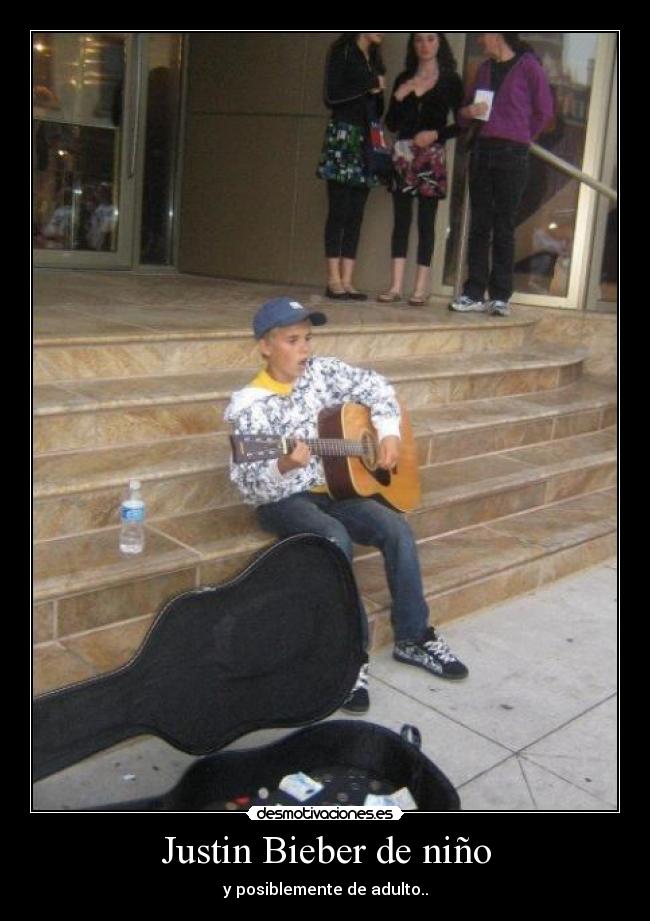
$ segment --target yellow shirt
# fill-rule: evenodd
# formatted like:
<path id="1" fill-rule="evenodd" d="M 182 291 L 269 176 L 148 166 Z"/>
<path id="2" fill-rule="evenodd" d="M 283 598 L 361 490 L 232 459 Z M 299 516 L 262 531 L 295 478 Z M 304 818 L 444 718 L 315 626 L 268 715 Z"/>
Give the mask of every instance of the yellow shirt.
<path id="1" fill-rule="evenodd" d="M 290 395 L 293 390 L 293 383 L 284 383 L 274 380 L 265 368 L 260 372 L 248 386 L 264 389 L 280 395 Z"/>
<path id="2" fill-rule="evenodd" d="M 258 373 L 249 386 L 267 390 L 273 393 L 280 395 L 287 396 L 291 394 L 293 390 L 293 383 L 284 383 L 276 380 L 264 369 Z M 329 493 L 326 485 L 315 487 L 310 491 L 314 493 L 323 494 Z"/>

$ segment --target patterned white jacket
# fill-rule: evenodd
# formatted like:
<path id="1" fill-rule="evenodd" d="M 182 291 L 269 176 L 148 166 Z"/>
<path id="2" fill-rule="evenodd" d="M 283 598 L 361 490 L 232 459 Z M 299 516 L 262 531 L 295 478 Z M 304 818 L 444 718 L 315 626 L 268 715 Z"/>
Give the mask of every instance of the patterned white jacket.
<path id="1" fill-rule="evenodd" d="M 317 423 L 320 410 L 346 402 L 361 403 L 371 409 L 371 418 L 380 440 L 390 435 L 400 436 L 400 412 L 394 389 L 387 380 L 375 372 L 351 366 L 334 358 L 312 358 L 288 395 L 275 394 L 259 387 L 249 386 L 233 394 L 224 416 L 236 433 L 244 435 L 269 435 L 288 438 L 311 439 L 318 437 Z M 244 498 L 245 503 L 257 506 L 277 501 L 299 492 L 308 491 L 325 484 L 324 470 L 320 458 L 312 457 L 307 467 L 294 470 L 282 475 L 278 469 L 277 460 L 249 462 L 238 464 L 231 463 L 230 476 Z"/>

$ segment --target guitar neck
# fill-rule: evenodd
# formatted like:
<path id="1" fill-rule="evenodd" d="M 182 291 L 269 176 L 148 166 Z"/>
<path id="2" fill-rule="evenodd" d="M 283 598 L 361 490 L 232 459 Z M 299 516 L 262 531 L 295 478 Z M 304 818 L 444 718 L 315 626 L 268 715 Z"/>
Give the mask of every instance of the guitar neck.
<path id="1" fill-rule="evenodd" d="M 355 440 L 338 438 L 323 438 L 307 439 L 260 436 L 247 437 L 233 434 L 230 438 L 234 463 L 269 460 L 291 454 L 299 441 L 305 443 L 313 455 L 324 458 L 341 457 L 365 457 L 373 448 L 372 440 L 366 438 L 362 440 Z"/>
<path id="2" fill-rule="evenodd" d="M 364 444 L 360 441 L 344 439 L 335 439 L 304 439 L 303 441 L 308 447 L 311 453 L 320 457 L 357 457 L 362 456 L 366 453 Z M 290 454 L 294 449 L 300 439 L 281 439 L 281 454 Z"/>

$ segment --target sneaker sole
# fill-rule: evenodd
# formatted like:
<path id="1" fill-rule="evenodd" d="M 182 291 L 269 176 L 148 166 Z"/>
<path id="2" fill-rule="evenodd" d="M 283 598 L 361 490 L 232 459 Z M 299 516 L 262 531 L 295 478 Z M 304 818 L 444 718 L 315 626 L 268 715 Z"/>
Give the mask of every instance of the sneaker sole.
<path id="1" fill-rule="evenodd" d="M 442 671 L 438 672 L 432 670 L 425 665 L 406 658 L 402 658 L 393 651 L 393 658 L 397 661 L 403 664 L 410 665 L 414 667 L 418 667 L 437 677 L 447 680 L 456 681 L 463 680 L 468 677 L 469 673 L 468 670 L 465 674 L 453 675 L 446 674 Z"/>
<path id="2" fill-rule="evenodd" d="M 453 312 L 466 312 L 487 313 L 487 307 L 462 307 L 454 306 L 450 304 L 448 307 L 449 310 Z"/>
<path id="3" fill-rule="evenodd" d="M 339 709 L 345 712 L 355 714 L 362 714 L 368 712 L 370 708 L 370 703 L 366 706 L 353 708 L 345 705 L 341 705 Z"/>

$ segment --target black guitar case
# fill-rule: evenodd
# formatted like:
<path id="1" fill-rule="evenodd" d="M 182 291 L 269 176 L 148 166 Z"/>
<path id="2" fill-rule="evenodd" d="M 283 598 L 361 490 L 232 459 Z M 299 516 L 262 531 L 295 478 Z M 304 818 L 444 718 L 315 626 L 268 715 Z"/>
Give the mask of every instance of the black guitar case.
<path id="1" fill-rule="evenodd" d="M 201 756 L 167 795 L 129 803 L 97 804 L 100 811 L 193 811 L 232 808 L 231 797 L 252 799 L 261 788 L 273 792 L 286 774 L 325 772 L 324 793 L 309 804 L 328 801 L 337 778 L 356 788 L 371 782 L 375 790 L 408 787 L 421 810 L 434 811 L 459 809 L 458 795 L 446 777 L 418 750 L 416 730 L 407 740 L 387 729 L 358 720 L 331 721 L 303 729 L 274 744 L 257 749 L 218 753 L 221 748 L 236 739 L 261 728 L 306 726 L 324 719 L 343 703 L 355 681 L 363 658 L 362 616 L 355 582 L 347 558 L 333 543 L 314 535 L 300 535 L 277 543 L 228 584 L 198 588 L 178 596 L 163 606 L 135 657 L 119 670 L 36 697 L 33 714 L 33 776 L 36 781 L 128 738 L 144 734 L 157 735 L 185 753 Z M 283 793 L 274 802 L 296 802 Z"/>

